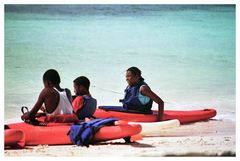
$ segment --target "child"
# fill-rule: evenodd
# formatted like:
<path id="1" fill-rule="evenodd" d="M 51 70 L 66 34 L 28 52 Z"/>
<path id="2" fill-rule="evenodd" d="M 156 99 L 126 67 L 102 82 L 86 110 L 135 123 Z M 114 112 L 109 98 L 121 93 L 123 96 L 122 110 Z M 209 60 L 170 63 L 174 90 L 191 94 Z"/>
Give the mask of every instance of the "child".
<path id="1" fill-rule="evenodd" d="M 40 108 L 42 110 L 48 115 L 69 114 L 73 113 L 72 112 L 72 104 L 71 106 L 72 99 L 70 90 L 66 88 L 67 89 L 62 89 L 59 84 L 60 84 L 60 77 L 57 71 L 53 69 L 49 69 L 44 73 L 43 78 L 44 88 L 41 92 L 37 101 L 33 108 L 28 112 L 24 114 L 20 117 L 24 120 L 34 120 Z M 41 107 L 44 103 L 45 107 Z"/>
<path id="2" fill-rule="evenodd" d="M 130 67 L 126 72 L 126 80 L 128 84 L 127 88 L 125 90 L 125 95 L 123 100 L 121 100 L 123 104 L 123 108 L 129 110 L 134 110 L 148 113 L 151 112 L 152 105 L 153 101 L 157 103 L 158 105 L 158 120 L 160 121 L 163 115 L 164 107 L 164 103 L 162 99 L 151 90 L 149 86 L 145 83 L 144 79 L 141 75 L 141 70 L 140 70 L 136 67 Z"/>
<path id="3" fill-rule="evenodd" d="M 80 76 L 73 81 L 74 85 L 74 91 L 76 95 L 76 97 L 73 102 L 72 104 L 73 110 L 73 112 L 77 115 L 78 119 L 83 120 L 87 117 L 93 117 L 93 115 L 96 109 L 97 103 L 96 99 L 92 98 L 89 91 L 90 82 L 88 78 L 84 76 Z"/>

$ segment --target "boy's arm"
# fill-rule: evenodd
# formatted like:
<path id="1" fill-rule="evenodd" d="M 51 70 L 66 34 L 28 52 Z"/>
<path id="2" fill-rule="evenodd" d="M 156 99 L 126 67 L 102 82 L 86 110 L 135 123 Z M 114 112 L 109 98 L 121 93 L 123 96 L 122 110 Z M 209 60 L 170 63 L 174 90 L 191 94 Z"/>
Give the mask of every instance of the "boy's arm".
<path id="1" fill-rule="evenodd" d="M 83 107 L 84 103 L 84 98 L 81 96 L 77 96 L 72 103 L 73 110 L 76 114 L 77 111 Z"/>
<path id="2" fill-rule="evenodd" d="M 140 90 L 140 92 L 144 95 L 148 97 L 158 104 L 158 118 L 157 116 L 158 121 L 160 121 L 163 115 L 164 109 L 164 103 L 162 99 L 147 87 L 146 86 L 142 86 Z"/>
<path id="3" fill-rule="evenodd" d="M 32 120 L 36 118 L 35 117 L 38 111 L 42 106 L 42 105 L 44 102 L 44 95 L 45 91 L 43 90 L 40 94 L 36 103 L 32 109 L 27 113 L 23 114 L 21 117 L 23 120 L 30 119 Z"/>
<path id="4" fill-rule="evenodd" d="M 70 90 L 66 88 L 65 90 L 70 103 L 72 104 L 72 98 L 71 91 Z"/>

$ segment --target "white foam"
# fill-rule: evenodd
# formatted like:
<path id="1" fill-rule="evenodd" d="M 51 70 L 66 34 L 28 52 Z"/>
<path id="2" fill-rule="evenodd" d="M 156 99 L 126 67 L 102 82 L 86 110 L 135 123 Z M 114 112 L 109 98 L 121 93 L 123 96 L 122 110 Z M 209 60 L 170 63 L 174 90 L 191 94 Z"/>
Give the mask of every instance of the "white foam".
<path id="1" fill-rule="evenodd" d="M 221 113 L 216 115 L 213 119 L 220 120 L 226 120 L 234 122 L 236 122 L 236 118 L 235 113 L 229 112 L 224 112 L 226 113 Z"/>

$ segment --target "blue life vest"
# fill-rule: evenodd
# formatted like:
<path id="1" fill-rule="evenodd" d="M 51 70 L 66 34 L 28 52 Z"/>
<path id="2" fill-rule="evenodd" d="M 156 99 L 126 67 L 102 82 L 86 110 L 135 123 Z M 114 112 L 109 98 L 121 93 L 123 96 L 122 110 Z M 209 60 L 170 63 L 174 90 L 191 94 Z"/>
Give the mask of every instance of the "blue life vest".
<path id="1" fill-rule="evenodd" d="M 124 109 L 129 110 L 134 110 L 148 113 L 151 112 L 151 109 L 153 101 L 150 98 L 150 101 L 146 104 L 145 105 L 141 103 L 140 99 L 139 101 L 139 96 L 140 88 L 142 85 L 146 85 L 149 89 L 149 87 L 144 81 L 140 81 L 137 85 L 133 86 L 128 86 L 125 90 L 125 95 L 123 101 L 122 99 L 123 107 Z"/>
<path id="2" fill-rule="evenodd" d="M 113 118 L 108 118 L 106 119 L 96 119 L 86 122 L 82 122 L 78 124 L 75 124 L 71 125 L 70 132 L 69 130 L 68 134 L 72 143 L 77 145 L 84 146 L 89 146 L 89 144 L 92 144 L 93 139 L 95 135 L 99 130 L 101 127 L 106 126 L 110 126 L 115 124 L 113 123 L 119 119 Z"/>
<path id="3" fill-rule="evenodd" d="M 76 114 L 78 118 L 78 119 L 83 120 L 87 117 L 93 117 L 93 113 L 94 114 L 96 109 L 97 103 L 96 99 L 95 99 L 92 97 L 88 95 L 83 95 L 84 100 L 84 104 L 82 108 L 77 111 Z"/>

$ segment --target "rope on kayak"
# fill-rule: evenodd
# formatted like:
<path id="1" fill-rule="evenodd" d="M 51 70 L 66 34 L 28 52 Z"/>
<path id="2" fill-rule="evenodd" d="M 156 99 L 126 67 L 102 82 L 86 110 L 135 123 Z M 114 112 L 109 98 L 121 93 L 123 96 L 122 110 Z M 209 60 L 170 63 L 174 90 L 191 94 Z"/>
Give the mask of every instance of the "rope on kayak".
<path id="1" fill-rule="evenodd" d="M 119 92 L 107 89 L 100 87 L 98 87 L 94 85 L 91 87 L 96 88 L 97 88 L 103 91 L 110 92 L 111 93 L 118 94 L 123 96 L 124 94 Z"/>
<path id="2" fill-rule="evenodd" d="M 100 90 L 112 93 L 117 94 L 123 96 L 125 95 L 123 93 L 111 90 L 100 87 L 98 87 L 95 85 L 91 86 L 94 88 L 100 89 Z M 168 101 L 164 101 L 164 103 L 173 104 L 175 103 L 173 103 Z"/>

